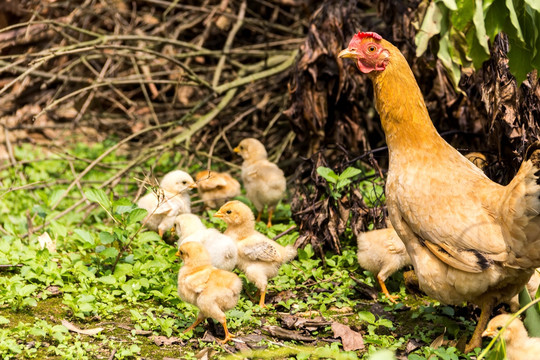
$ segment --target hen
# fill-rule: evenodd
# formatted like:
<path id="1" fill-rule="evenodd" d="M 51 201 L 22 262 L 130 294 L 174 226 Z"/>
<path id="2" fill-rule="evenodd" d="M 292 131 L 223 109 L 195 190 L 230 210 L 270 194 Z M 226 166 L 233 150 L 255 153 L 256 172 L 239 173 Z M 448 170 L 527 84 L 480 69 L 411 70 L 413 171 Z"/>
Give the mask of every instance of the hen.
<path id="1" fill-rule="evenodd" d="M 410 256 L 422 290 L 435 299 L 448 304 L 461 304 L 466 301 L 480 305 L 481 313 L 475 331 L 465 351 L 481 346 L 481 336 L 495 304 L 512 297 L 526 284 L 535 268 L 540 265 L 540 187 L 537 183 L 536 168 L 530 160 L 525 160 L 513 180 L 506 187 L 489 180 L 482 171 L 447 143 L 437 132 L 431 121 L 420 90 L 408 63 L 398 49 L 376 33 L 360 33 L 354 36 L 347 48 L 339 53 L 339 57 L 354 58 L 358 69 L 369 76 L 373 82 L 376 108 L 379 113 L 389 151 L 389 169 L 386 187 L 387 203 L 391 221 L 395 230 L 403 241 Z"/>
<path id="2" fill-rule="evenodd" d="M 163 236 L 164 232 L 168 230 L 173 226 L 176 216 L 182 213 L 188 213 L 191 211 L 189 190 L 197 186 L 190 175 L 183 171 L 179 170 L 169 172 L 165 175 L 161 182 L 157 192 L 152 192 L 140 198 L 137 204 L 140 208 L 147 210 L 148 214 L 144 221 L 149 229 L 156 231 L 157 230 L 160 236 Z"/>
<path id="3" fill-rule="evenodd" d="M 238 251 L 235 241 L 229 237 L 212 228 L 206 228 L 198 216 L 191 214 L 182 214 L 176 217 L 175 222 L 176 232 L 179 237 L 178 246 L 188 242 L 197 242 L 202 244 L 206 249 L 210 256 L 212 265 L 220 269 L 229 271 L 233 270 L 237 262 L 237 255 Z"/>
<path id="4" fill-rule="evenodd" d="M 376 277 L 380 285 L 383 292 L 389 300 L 395 303 L 398 296 L 392 296 L 388 291 L 385 284 L 385 280 L 394 273 L 403 267 L 411 264 L 411 260 L 407 252 L 403 243 L 391 225 L 389 228 L 376 230 L 360 234 L 357 238 L 358 249 L 357 254 L 359 265 L 363 268 L 373 273 Z"/>
<path id="5" fill-rule="evenodd" d="M 486 329 L 481 336 L 493 337 L 502 331 L 500 337 L 504 339 L 506 352 L 506 359 L 511 360 L 519 360 L 536 359 L 540 352 L 540 338 L 530 338 L 522 322 L 518 318 L 512 319 L 512 315 L 506 314 L 495 316 L 490 322 L 489 322 Z"/>
<path id="6" fill-rule="evenodd" d="M 275 207 L 283 196 L 286 189 L 286 180 L 283 171 L 275 164 L 267 160 L 267 153 L 263 144 L 259 141 L 253 138 L 248 138 L 241 141 L 234 151 L 240 154 L 244 160 L 242 166 L 242 179 L 246 192 L 246 196 L 253 204 L 258 211 L 257 222 L 261 220 L 261 216 L 265 206 L 268 206 L 268 228 L 272 225 L 272 218 Z"/>
<path id="7" fill-rule="evenodd" d="M 270 239 L 261 233 L 255 230 L 255 221 L 253 213 L 249 207 L 241 202 L 235 200 L 227 202 L 213 215 L 226 221 L 227 227 L 225 234 L 237 241 L 238 251 L 238 266 L 245 274 L 249 281 L 254 282 L 260 293 L 260 298 L 259 305 L 264 308 L 266 290 L 269 278 L 276 276 L 281 265 L 295 258 L 297 251 L 291 244 L 285 247 Z"/>
<path id="8" fill-rule="evenodd" d="M 229 310 L 235 307 L 238 301 L 242 287 L 242 283 L 239 277 L 234 273 L 216 268 L 211 265 L 210 257 L 203 245 L 197 242 L 188 242 L 181 245 L 178 251 L 177 255 L 183 259 L 184 263 L 179 272 L 178 279 L 178 293 L 180 298 L 185 301 L 198 307 L 200 311 L 194 323 L 183 332 L 187 332 L 193 329 L 206 318 L 210 317 L 218 321 L 223 325 L 225 333 L 225 337 L 222 343 L 225 343 L 235 336 L 229 333 L 226 323 L 225 311 Z"/>
<path id="9" fill-rule="evenodd" d="M 206 206 L 213 209 L 217 208 L 224 204 L 225 202 L 234 197 L 240 195 L 240 183 L 229 174 L 225 172 L 221 173 L 207 170 L 203 170 L 196 174 L 196 179 L 198 191 L 201 198 Z"/>

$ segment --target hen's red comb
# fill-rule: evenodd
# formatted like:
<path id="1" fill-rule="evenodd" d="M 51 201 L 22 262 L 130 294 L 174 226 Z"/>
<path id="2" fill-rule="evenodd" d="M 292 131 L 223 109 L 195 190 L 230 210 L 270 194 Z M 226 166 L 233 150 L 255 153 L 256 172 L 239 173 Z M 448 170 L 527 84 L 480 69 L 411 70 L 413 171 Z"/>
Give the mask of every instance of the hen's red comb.
<path id="1" fill-rule="evenodd" d="M 376 40 L 381 40 L 382 38 L 380 35 L 374 32 L 359 32 L 354 36 L 358 39 L 360 39 L 370 37 Z"/>

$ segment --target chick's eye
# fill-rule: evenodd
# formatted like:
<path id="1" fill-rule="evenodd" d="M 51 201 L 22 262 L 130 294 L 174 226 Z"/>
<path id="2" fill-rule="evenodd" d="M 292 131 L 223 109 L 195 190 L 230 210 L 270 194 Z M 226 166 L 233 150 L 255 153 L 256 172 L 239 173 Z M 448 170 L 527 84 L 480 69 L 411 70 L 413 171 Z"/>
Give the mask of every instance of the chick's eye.
<path id="1" fill-rule="evenodd" d="M 233 212 L 231 210 L 227 210 L 226 213 L 226 214 L 230 214 Z"/>
<path id="2" fill-rule="evenodd" d="M 187 184 L 187 181 L 182 181 L 182 184 Z"/>
<path id="3" fill-rule="evenodd" d="M 502 330 L 502 326 L 498 326 L 497 329 L 498 331 Z"/>

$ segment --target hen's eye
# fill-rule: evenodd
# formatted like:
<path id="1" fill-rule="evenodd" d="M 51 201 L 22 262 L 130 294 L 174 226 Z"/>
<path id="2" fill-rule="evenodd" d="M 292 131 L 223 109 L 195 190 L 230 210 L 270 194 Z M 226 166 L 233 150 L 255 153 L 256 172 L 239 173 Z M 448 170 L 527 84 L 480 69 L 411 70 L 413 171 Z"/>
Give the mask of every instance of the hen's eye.
<path id="1" fill-rule="evenodd" d="M 226 214 L 230 214 L 233 212 L 231 210 L 227 210 L 226 213 Z"/>
<path id="2" fill-rule="evenodd" d="M 377 48 L 373 45 L 369 45 L 371 46 L 368 46 L 368 51 L 370 52 L 374 52 L 376 49 Z"/>

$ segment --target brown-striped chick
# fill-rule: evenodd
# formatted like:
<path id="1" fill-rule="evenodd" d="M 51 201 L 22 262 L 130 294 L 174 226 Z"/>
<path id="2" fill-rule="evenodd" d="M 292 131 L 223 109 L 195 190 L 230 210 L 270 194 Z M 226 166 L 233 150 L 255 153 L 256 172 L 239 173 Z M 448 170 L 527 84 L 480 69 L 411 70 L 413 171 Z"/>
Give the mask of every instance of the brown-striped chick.
<path id="1" fill-rule="evenodd" d="M 390 228 L 374 230 L 369 232 L 361 233 L 357 238 L 358 251 L 357 254 L 359 265 L 375 275 L 380 285 L 383 292 L 389 300 L 395 303 L 398 296 L 390 295 L 385 285 L 385 280 L 394 273 L 407 265 L 411 265 L 411 260 L 406 250 L 405 246 L 391 225 Z"/>
<path id="2" fill-rule="evenodd" d="M 234 273 L 216 268 L 212 266 L 209 254 L 203 245 L 197 242 L 188 242 L 181 245 L 177 253 L 182 259 L 184 263 L 179 272 L 178 279 L 178 293 L 180 298 L 184 301 L 194 305 L 199 308 L 199 312 L 194 323 L 187 328 L 184 333 L 194 329 L 200 322 L 209 317 L 214 319 L 222 324 L 225 332 L 225 338 L 220 342 L 225 343 L 235 337 L 228 330 L 226 322 L 226 317 L 225 312 L 235 307 L 238 301 L 242 287 L 242 283 L 239 277 Z"/>
<path id="3" fill-rule="evenodd" d="M 242 179 L 246 192 L 246 196 L 253 204 L 258 212 L 257 221 L 260 221 L 261 215 L 266 205 L 268 208 L 268 228 L 272 225 L 272 216 L 276 206 L 283 196 L 286 189 L 286 180 L 283 172 L 278 166 L 267 159 L 267 152 L 263 144 L 259 141 L 253 138 L 246 138 L 240 142 L 234 151 L 240 154 L 244 160 L 242 166 Z"/>
<path id="4" fill-rule="evenodd" d="M 483 337 L 493 337 L 502 331 L 501 336 L 505 343 L 506 347 L 506 359 L 511 360 L 517 360 L 536 359 L 540 352 L 540 338 L 533 338 L 529 337 L 526 329 L 521 321 L 517 317 L 511 321 L 513 315 L 507 314 L 503 314 L 497 316 L 490 320 L 485 331 L 482 334 Z"/>
<path id="5" fill-rule="evenodd" d="M 227 201 L 236 196 L 240 195 L 241 191 L 240 183 L 228 173 L 224 172 L 220 173 L 215 171 L 203 170 L 196 174 L 196 179 L 198 191 L 201 198 L 206 206 L 213 209 L 220 207 Z"/>
<path id="6" fill-rule="evenodd" d="M 276 276 L 281 265 L 293 259 L 296 255 L 297 251 L 291 244 L 285 247 L 270 239 L 261 233 L 255 230 L 255 221 L 253 213 L 249 207 L 241 202 L 236 200 L 227 202 L 213 215 L 226 221 L 227 227 L 225 234 L 237 241 L 238 253 L 238 260 L 237 265 L 246 275 L 249 281 L 253 282 L 260 292 L 260 298 L 259 305 L 264 308 L 266 290 L 269 279 Z"/>
<path id="7" fill-rule="evenodd" d="M 190 213 L 191 211 L 189 190 L 196 187 L 197 185 L 189 174 L 181 170 L 175 170 L 166 174 L 162 180 L 157 192 L 152 192 L 140 198 L 137 204 L 139 207 L 148 211 L 148 215 L 145 219 L 146 225 L 151 230 L 157 231 L 162 238 L 165 231 L 169 230 L 174 224 L 176 216 L 183 213 Z"/>

